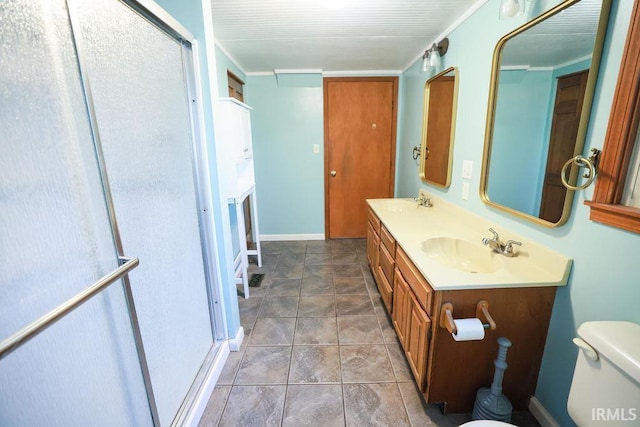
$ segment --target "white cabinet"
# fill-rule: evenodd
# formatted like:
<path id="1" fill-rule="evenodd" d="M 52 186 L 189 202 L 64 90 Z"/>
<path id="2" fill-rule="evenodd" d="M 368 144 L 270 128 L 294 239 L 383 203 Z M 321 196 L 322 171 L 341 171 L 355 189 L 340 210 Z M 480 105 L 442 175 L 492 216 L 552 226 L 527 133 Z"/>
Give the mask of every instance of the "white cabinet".
<path id="1" fill-rule="evenodd" d="M 229 199 L 239 197 L 247 192 L 255 183 L 250 116 L 251 107 L 233 98 L 222 98 L 220 102 L 220 114 L 217 125 L 220 126 L 219 141 L 217 141 L 221 158 L 219 164 L 222 170 L 221 177 L 221 190 Z"/>
<path id="2" fill-rule="evenodd" d="M 224 98 L 220 100 L 223 114 L 223 119 L 225 122 L 225 126 L 229 128 L 229 154 L 237 161 L 252 157 L 252 143 L 251 134 L 250 113 L 252 108 L 234 98 Z"/>
<path id="3" fill-rule="evenodd" d="M 215 125 L 219 127 L 217 144 L 218 165 L 220 172 L 220 188 L 230 204 L 235 205 L 238 238 L 240 251 L 234 259 L 234 267 L 237 283 L 243 284 L 245 298 L 249 297 L 248 276 L 247 272 L 248 262 L 248 255 L 257 255 L 258 266 L 262 266 L 255 187 L 255 182 L 250 115 L 251 107 L 233 98 L 221 98 L 219 108 L 219 115 Z M 248 197 L 250 199 L 252 232 L 256 249 L 247 249 L 245 222 L 243 204 Z"/>

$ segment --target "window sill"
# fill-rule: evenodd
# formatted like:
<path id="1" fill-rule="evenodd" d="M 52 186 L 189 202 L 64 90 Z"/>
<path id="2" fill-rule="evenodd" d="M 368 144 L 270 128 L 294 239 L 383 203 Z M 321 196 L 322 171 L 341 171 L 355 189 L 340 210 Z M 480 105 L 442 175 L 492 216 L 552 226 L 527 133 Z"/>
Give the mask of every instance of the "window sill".
<path id="1" fill-rule="evenodd" d="M 631 232 L 640 233 L 640 209 L 622 205 L 614 205 L 603 203 L 599 203 L 591 201 L 585 201 L 585 204 L 591 208 L 590 216 L 590 220 L 624 229 Z"/>

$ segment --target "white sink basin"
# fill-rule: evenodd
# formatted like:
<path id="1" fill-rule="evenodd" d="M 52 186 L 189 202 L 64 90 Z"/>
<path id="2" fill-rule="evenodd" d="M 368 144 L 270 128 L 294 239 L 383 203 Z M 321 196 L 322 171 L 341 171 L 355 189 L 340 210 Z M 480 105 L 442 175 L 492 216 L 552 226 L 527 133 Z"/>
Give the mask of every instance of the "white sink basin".
<path id="1" fill-rule="evenodd" d="M 414 210 L 418 208 L 417 202 L 409 200 L 401 199 L 395 199 L 393 200 L 387 200 L 383 202 L 382 207 L 384 209 L 391 212 L 403 212 L 411 210 Z"/>
<path id="2" fill-rule="evenodd" d="M 429 257 L 448 267 L 470 273 L 482 273 L 486 274 L 495 272 L 502 268 L 502 262 L 498 257 L 500 256 L 489 249 L 489 248 L 461 239 L 447 237 L 429 238 L 422 243 L 422 251 L 426 253 Z"/>

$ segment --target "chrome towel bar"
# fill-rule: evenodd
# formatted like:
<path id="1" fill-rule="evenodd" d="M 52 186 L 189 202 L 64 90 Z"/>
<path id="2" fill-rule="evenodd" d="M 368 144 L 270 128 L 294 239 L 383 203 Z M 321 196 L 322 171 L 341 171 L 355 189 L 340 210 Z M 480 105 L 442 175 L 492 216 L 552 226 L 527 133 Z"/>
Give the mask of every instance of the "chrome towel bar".
<path id="1" fill-rule="evenodd" d="M 139 259 L 120 257 L 121 266 L 115 270 L 101 278 L 89 287 L 35 321 L 25 327 L 13 335 L 0 342 L 0 360 L 6 356 L 59 320 L 119 279 L 128 273 L 139 265 Z"/>

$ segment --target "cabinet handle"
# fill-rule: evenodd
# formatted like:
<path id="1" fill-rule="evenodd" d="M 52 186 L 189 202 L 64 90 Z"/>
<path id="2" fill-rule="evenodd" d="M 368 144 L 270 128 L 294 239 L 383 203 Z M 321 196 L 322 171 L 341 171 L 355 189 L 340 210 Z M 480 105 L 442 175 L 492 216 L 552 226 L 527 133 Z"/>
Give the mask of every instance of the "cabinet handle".
<path id="1" fill-rule="evenodd" d="M 337 175 L 337 171 L 334 170 L 330 172 L 330 174 L 333 178 L 334 177 Z"/>

